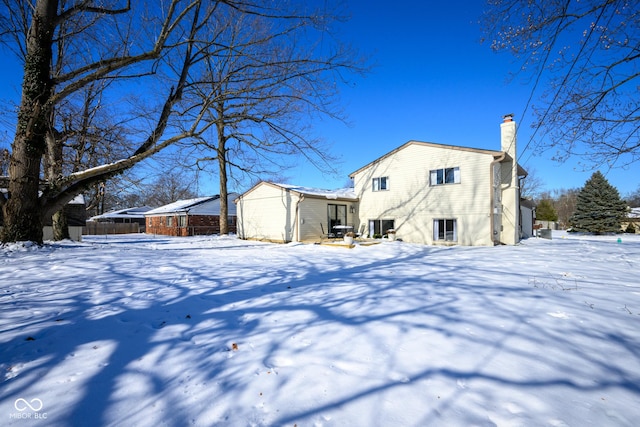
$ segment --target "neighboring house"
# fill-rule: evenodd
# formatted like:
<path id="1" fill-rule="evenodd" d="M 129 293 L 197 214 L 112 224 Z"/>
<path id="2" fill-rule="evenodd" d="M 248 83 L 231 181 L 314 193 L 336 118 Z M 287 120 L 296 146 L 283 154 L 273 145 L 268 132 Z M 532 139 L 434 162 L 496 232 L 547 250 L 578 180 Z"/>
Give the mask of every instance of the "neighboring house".
<path id="1" fill-rule="evenodd" d="M 109 234 L 110 228 L 115 232 L 144 232 L 146 222 L 145 213 L 153 208 L 145 206 L 110 211 L 100 215 L 93 216 L 87 220 L 86 234 Z"/>
<path id="2" fill-rule="evenodd" d="M 413 243 L 474 245 L 517 244 L 521 238 L 533 235 L 535 206 L 527 201 L 521 203 L 520 180 L 527 174 L 516 162 L 516 124 L 508 114 L 501 125 L 501 150 L 498 151 L 411 141 L 366 165 L 351 174 L 354 184 L 353 191 L 324 191 L 264 182 L 255 186 L 237 199 L 239 237 L 284 242 L 315 239 L 331 231 L 335 223 L 350 225 L 359 234 L 371 237 L 383 236 L 393 229 L 397 238 Z"/>
<path id="3" fill-rule="evenodd" d="M 501 125 L 501 150 L 497 151 L 411 141 L 359 169 L 351 174 L 359 201 L 359 217 L 357 223 L 366 224 L 369 235 L 384 234 L 390 229 L 395 229 L 397 238 L 413 243 L 475 245 L 516 244 L 523 235 L 532 235 L 532 229 L 523 233 L 521 222 L 519 179 L 527 174 L 516 162 L 516 126 L 509 114 Z"/>
<path id="4" fill-rule="evenodd" d="M 158 234 L 174 236 L 186 236 L 216 234 L 220 232 L 220 195 L 209 197 L 204 197 L 177 201 L 161 207 L 147 211 L 144 215 L 146 219 L 146 234 Z M 239 195 L 235 193 L 229 193 L 228 198 L 228 220 L 229 230 L 232 234 L 236 232 L 236 207 L 233 201 Z"/>
<path id="5" fill-rule="evenodd" d="M 622 231 L 626 231 L 631 224 L 634 229 L 636 234 L 640 233 L 640 207 L 636 207 L 634 208 L 630 208 L 626 219 L 622 221 L 621 225 Z"/>
<path id="6" fill-rule="evenodd" d="M 265 182 L 261 182 L 236 199 L 238 218 L 238 233 L 239 238 L 277 242 L 316 240 L 334 231 L 345 230 L 339 226 L 356 226 L 358 200 L 352 189 L 331 191 Z"/>
<path id="7" fill-rule="evenodd" d="M 521 199 L 520 202 L 521 228 L 521 237 L 523 239 L 532 237 L 535 235 L 534 226 L 536 223 L 536 205 L 534 201 L 529 199 Z"/>

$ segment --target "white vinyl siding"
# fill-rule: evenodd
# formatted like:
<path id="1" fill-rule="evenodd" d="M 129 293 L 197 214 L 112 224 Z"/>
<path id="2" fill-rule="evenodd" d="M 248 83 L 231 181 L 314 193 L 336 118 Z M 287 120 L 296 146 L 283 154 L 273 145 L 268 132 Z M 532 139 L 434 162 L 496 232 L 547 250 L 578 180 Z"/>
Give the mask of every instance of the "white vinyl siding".
<path id="1" fill-rule="evenodd" d="M 488 215 L 491 195 L 490 175 L 490 167 L 495 155 L 492 151 L 453 149 L 449 147 L 417 142 L 409 144 L 353 174 L 356 195 L 360 198 L 357 223 L 366 225 L 367 233 L 370 219 L 393 218 L 397 237 L 405 242 L 433 244 L 433 227 L 434 219 L 456 219 L 457 235 L 457 244 L 466 245 L 492 245 L 491 219 Z M 453 180 L 459 184 L 430 185 L 431 171 L 443 170 L 447 165 L 454 165 Z M 372 178 L 393 175 L 394 182 L 388 191 L 372 192 Z M 456 167 L 459 175 L 456 179 Z"/>
<path id="2" fill-rule="evenodd" d="M 237 205 L 238 211 L 237 228 L 239 238 L 283 242 L 313 240 L 319 240 L 328 233 L 330 221 L 329 216 L 330 205 L 336 212 L 336 219 L 340 218 L 340 224 L 356 226 L 354 215 L 357 211 L 357 198 L 340 198 L 316 197 L 308 194 L 301 198 L 300 193 L 293 190 L 288 190 L 275 184 L 263 182 L 239 198 Z"/>
<path id="3" fill-rule="evenodd" d="M 281 188 L 266 183 L 262 183 L 240 199 L 237 206 L 238 210 L 238 235 L 242 238 L 282 242 L 291 242 L 295 236 L 295 208 L 299 200 L 298 196 Z"/>

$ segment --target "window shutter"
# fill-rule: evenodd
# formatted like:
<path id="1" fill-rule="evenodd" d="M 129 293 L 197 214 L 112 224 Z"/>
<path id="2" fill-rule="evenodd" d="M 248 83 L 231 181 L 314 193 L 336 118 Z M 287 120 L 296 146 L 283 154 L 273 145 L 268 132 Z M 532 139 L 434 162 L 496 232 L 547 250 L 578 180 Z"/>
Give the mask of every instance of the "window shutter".
<path id="1" fill-rule="evenodd" d="M 457 168 L 454 168 L 454 181 L 455 183 L 459 183 L 461 182 L 460 177 L 460 171 L 459 167 L 455 167 Z"/>
<path id="2" fill-rule="evenodd" d="M 433 223 L 433 240 L 436 241 L 438 240 L 439 236 L 439 220 L 434 220 Z"/>

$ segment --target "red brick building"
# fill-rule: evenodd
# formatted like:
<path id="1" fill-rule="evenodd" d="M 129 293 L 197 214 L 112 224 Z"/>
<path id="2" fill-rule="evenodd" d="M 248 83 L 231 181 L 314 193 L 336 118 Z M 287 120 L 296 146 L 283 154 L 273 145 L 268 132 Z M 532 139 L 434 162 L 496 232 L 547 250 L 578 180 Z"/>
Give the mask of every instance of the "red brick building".
<path id="1" fill-rule="evenodd" d="M 157 234 L 175 236 L 207 235 L 220 233 L 220 196 L 215 196 L 198 198 L 179 201 L 145 212 L 145 233 L 150 234 Z M 228 195 L 228 218 L 229 232 L 236 233 L 236 207 L 233 200 L 239 196 L 235 192 Z"/>

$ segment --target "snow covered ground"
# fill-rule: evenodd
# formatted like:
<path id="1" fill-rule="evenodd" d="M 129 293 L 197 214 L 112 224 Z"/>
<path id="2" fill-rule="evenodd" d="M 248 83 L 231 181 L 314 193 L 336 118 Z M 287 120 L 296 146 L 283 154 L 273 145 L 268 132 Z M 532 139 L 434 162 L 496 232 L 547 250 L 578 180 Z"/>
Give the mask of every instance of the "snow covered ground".
<path id="1" fill-rule="evenodd" d="M 552 240 L 530 239 L 515 247 L 434 247 L 395 242 L 351 249 L 299 244 L 280 245 L 213 237 L 175 238 L 145 235 L 87 237 L 83 243 L 67 242 L 36 247 L 9 245 L 0 249 L 0 426 L 187 426 L 640 426 L 640 236 L 569 236 L 559 233 Z"/>

